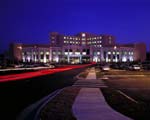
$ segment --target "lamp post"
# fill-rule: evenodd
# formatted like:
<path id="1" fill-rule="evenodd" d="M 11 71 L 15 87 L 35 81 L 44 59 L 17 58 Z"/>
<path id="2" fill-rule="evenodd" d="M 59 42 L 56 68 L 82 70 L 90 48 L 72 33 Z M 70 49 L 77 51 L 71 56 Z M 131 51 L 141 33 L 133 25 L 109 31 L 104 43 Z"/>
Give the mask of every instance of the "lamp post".
<path id="1" fill-rule="evenodd" d="M 115 58 L 115 62 L 117 62 L 117 53 L 116 52 L 117 46 L 114 46 Z"/>

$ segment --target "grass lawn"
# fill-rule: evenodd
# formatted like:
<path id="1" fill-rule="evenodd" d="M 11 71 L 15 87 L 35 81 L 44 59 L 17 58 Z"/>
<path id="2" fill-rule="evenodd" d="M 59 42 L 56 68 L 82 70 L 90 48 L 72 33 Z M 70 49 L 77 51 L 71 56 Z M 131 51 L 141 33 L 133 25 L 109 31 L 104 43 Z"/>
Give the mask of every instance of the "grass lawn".
<path id="1" fill-rule="evenodd" d="M 79 76 L 81 78 L 86 78 L 89 72 L 89 69 L 86 69 L 86 70 L 80 73 Z"/>
<path id="2" fill-rule="evenodd" d="M 40 115 L 41 120 L 75 120 L 77 119 L 73 116 L 72 111 L 72 106 L 76 97 L 78 94 L 80 90 L 80 88 L 74 87 L 69 87 L 67 88 L 66 88 L 59 94 L 46 105 L 41 112 Z"/>
<path id="3" fill-rule="evenodd" d="M 96 69 L 96 77 L 97 79 L 103 77 L 104 73 L 104 71 L 103 73 L 100 69 L 96 68 L 95 71 Z"/>

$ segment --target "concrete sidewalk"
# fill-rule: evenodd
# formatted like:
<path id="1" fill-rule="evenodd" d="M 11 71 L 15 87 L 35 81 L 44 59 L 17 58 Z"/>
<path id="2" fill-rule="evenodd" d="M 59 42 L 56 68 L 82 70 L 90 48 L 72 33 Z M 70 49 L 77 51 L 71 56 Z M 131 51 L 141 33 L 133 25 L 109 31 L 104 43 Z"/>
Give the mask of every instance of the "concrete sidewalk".
<path id="1" fill-rule="evenodd" d="M 78 120 L 131 120 L 131 119 L 119 113 L 114 110 L 107 104 L 101 91 L 100 88 L 94 88 L 83 87 L 80 91 L 73 105 L 72 110 L 74 115 L 77 119 Z M 95 69 L 93 68 L 92 67 L 86 79 L 89 81 L 90 79 L 91 81 L 96 79 Z"/>
<path id="2" fill-rule="evenodd" d="M 86 80 L 91 80 L 96 79 L 96 77 L 95 68 L 91 68 L 86 78 Z"/>

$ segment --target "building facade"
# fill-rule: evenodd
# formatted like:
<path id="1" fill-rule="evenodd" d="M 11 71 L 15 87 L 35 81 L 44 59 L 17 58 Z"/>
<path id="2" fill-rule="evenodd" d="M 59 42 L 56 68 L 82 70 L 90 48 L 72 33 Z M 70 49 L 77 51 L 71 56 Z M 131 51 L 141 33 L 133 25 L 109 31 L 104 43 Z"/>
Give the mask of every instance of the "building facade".
<path id="1" fill-rule="evenodd" d="M 63 35 L 56 32 L 52 32 L 54 33 L 50 33 L 50 44 L 48 45 L 40 45 L 34 44 L 30 45 L 22 44 L 14 44 L 13 49 L 18 51 L 13 53 L 15 57 L 16 58 L 24 62 L 41 62 L 48 63 L 46 62 L 65 63 L 69 63 L 74 64 L 78 63 L 99 62 L 125 62 L 140 61 L 144 61 L 146 58 L 146 45 L 143 43 L 123 44 L 117 44 L 114 36 L 110 35 L 101 35 L 103 34 L 98 35 L 82 32 L 78 34 L 72 36 L 68 35 Z"/>

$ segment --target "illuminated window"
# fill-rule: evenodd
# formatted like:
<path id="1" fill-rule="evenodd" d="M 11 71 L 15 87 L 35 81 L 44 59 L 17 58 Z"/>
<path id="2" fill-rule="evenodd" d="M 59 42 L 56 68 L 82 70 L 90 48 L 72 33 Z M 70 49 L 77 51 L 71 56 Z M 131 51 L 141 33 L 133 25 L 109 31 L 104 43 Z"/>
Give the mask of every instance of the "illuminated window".
<path id="1" fill-rule="evenodd" d="M 58 51 L 58 55 L 61 55 L 61 51 Z"/>
<path id="2" fill-rule="evenodd" d="M 85 42 L 82 42 L 83 45 L 85 45 Z"/>
<path id="3" fill-rule="evenodd" d="M 63 38 L 66 39 L 66 37 Z"/>
<path id="4" fill-rule="evenodd" d="M 130 55 L 129 59 L 132 63 L 133 60 L 133 57 L 131 56 Z"/>
<path id="5" fill-rule="evenodd" d="M 119 54 L 119 52 L 116 53 Z"/>
<path id="6" fill-rule="evenodd" d="M 68 55 L 68 52 L 63 53 L 66 55 Z"/>
<path id="7" fill-rule="evenodd" d="M 49 52 L 46 52 L 47 55 L 49 55 Z"/>
<path id="8" fill-rule="evenodd" d="M 86 55 L 86 52 L 82 52 L 83 55 Z"/>
<path id="9" fill-rule="evenodd" d="M 44 52 L 40 52 L 40 54 L 44 54 Z"/>
<path id="10" fill-rule="evenodd" d="M 118 47 L 114 46 L 114 50 L 115 49 Z"/>
<path id="11" fill-rule="evenodd" d="M 100 55 L 100 52 L 97 52 L 97 55 Z"/>
<path id="12" fill-rule="evenodd" d="M 111 54 L 110 50 L 108 53 L 109 54 Z"/>
<path id="13" fill-rule="evenodd" d="M 21 50 L 22 50 L 22 46 L 18 46 L 17 48 Z"/>
<path id="14" fill-rule="evenodd" d="M 80 52 L 75 52 L 75 55 L 80 55 Z"/>
<path id="15" fill-rule="evenodd" d="M 44 62 L 43 58 L 42 60 L 41 58 L 40 62 Z"/>
<path id="16" fill-rule="evenodd" d="M 128 61 L 127 60 L 126 56 L 123 56 L 122 61 L 124 62 Z"/>
<path id="17" fill-rule="evenodd" d="M 74 52 L 69 52 L 69 55 L 72 55 L 73 53 Z"/>
<path id="18" fill-rule="evenodd" d="M 111 59 L 108 59 L 108 62 L 111 62 Z"/>
<path id="19" fill-rule="evenodd" d="M 51 53 L 54 55 L 57 53 L 54 51 Z"/>
<path id="20" fill-rule="evenodd" d="M 82 33 L 82 37 L 85 37 L 85 33 Z"/>
<path id="21" fill-rule="evenodd" d="M 130 55 L 130 52 L 127 53 Z"/>
<path id="22" fill-rule="evenodd" d="M 101 39 L 102 39 L 102 36 L 98 37 Z"/>

